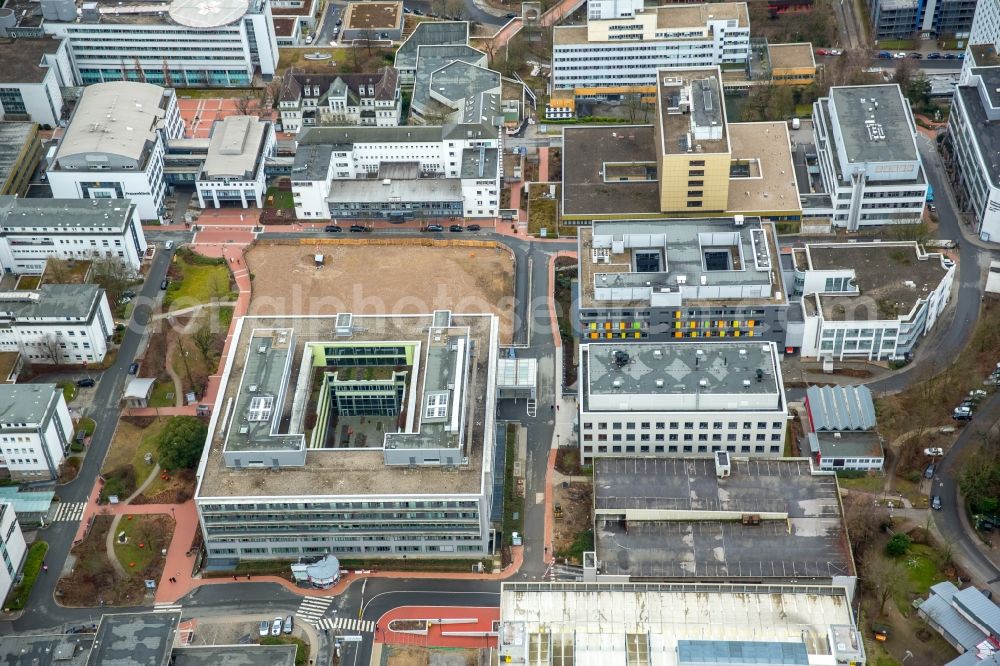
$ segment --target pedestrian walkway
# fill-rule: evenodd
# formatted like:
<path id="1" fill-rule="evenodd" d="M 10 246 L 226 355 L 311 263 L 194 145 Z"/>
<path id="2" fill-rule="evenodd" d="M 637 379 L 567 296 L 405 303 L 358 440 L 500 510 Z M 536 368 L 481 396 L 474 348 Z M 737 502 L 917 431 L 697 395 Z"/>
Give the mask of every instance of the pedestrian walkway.
<path id="1" fill-rule="evenodd" d="M 74 522 L 79 521 L 82 517 L 87 504 L 86 502 L 65 502 L 59 504 L 56 510 L 51 522 Z"/>
<path id="2" fill-rule="evenodd" d="M 376 625 L 375 621 L 357 619 L 357 618 L 336 617 L 334 618 L 324 617 L 317 623 L 317 627 L 321 629 L 336 630 L 357 631 L 369 633 L 374 633 Z"/>
<path id="3" fill-rule="evenodd" d="M 313 624 L 319 624 L 320 620 L 326 613 L 333 601 L 331 597 L 307 597 L 302 600 L 296 614 L 300 618 Z"/>
<path id="4" fill-rule="evenodd" d="M 154 603 L 153 613 L 161 613 L 181 611 L 182 609 L 182 605 L 177 603 Z"/>

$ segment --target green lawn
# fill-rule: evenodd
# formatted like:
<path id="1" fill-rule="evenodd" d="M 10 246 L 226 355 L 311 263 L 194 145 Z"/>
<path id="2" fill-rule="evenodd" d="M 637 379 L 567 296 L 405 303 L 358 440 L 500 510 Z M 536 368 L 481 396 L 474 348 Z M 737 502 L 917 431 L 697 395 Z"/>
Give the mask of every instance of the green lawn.
<path id="1" fill-rule="evenodd" d="M 175 388 L 173 382 L 168 380 L 157 380 L 150 395 L 148 403 L 149 407 L 173 407 L 175 404 Z"/>
<path id="2" fill-rule="evenodd" d="M 191 253 L 178 251 L 175 255 L 176 259 L 174 267 L 182 273 L 181 279 L 173 279 L 164 298 L 164 306 L 170 311 L 210 302 L 215 299 L 224 301 L 233 300 L 234 296 L 230 289 L 230 273 L 223 260 L 214 260 L 197 257 Z"/>
<path id="3" fill-rule="evenodd" d="M 802 118 L 811 118 L 813 108 L 811 104 L 798 104 L 795 108 L 795 113 L 797 117 Z"/>
<path id="4" fill-rule="evenodd" d="M 929 545 L 913 544 L 906 554 L 895 560 L 906 570 L 909 583 L 906 590 L 895 596 L 894 600 L 901 613 L 908 616 L 911 611 L 911 602 L 914 597 L 926 597 L 931 586 L 942 580 L 943 576 L 939 572 L 939 557 Z"/>
<path id="5" fill-rule="evenodd" d="M 78 421 L 77 426 L 77 430 L 81 430 L 85 432 L 89 436 L 93 435 L 96 427 L 96 423 L 92 418 L 88 417 L 83 417 Z"/>
<path id="6" fill-rule="evenodd" d="M 111 473 L 129 466 L 134 470 L 135 487 L 139 487 L 149 475 L 156 463 L 157 454 L 154 440 L 166 423 L 167 419 L 158 419 L 146 428 L 140 428 L 125 420 L 120 421 L 116 434 L 106 458 L 101 472 L 107 480 L 102 492 L 102 497 L 115 493 L 108 492 L 109 485 L 115 490 L 113 481 L 116 477 Z M 152 464 L 146 464 L 144 455 L 148 452 L 152 454 Z"/>
<path id="7" fill-rule="evenodd" d="M 267 190 L 264 199 L 264 204 L 266 208 L 285 209 L 294 209 L 294 202 L 291 190 L 281 190 L 276 187 L 272 187 Z"/>
<path id="8" fill-rule="evenodd" d="M 77 393 L 77 388 L 75 382 L 68 380 L 58 382 L 57 386 L 63 390 L 64 398 L 67 403 L 71 402 L 75 397 Z"/>
<path id="9" fill-rule="evenodd" d="M 18 278 L 15 288 L 15 290 L 32 290 L 37 289 L 41 281 L 41 276 L 33 276 L 25 275 Z"/>
<path id="10" fill-rule="evenodd" d="M 217 307 L 216 311 L 219 325 L 222 332 L 227 333 L 231 325 L 234 312 L 234 308 L 226 306 Z"/>
<path id="11" fill-rule="evenodd" d="M 43 562 L 48 549 L 48 544 L 43 541 L 36 541 L 29 549 L 22 569 L 23 577 L 22 582 L 11 590 L 4 605 L 5 609 L 13 611 L 24 609 L 34 584 L 41 571 Z"/>
<path id="12" fill-rule="evenodd" d="M 849 478 L 838 474 L 838 483 L 840 487 L 861 492 L 878 493 L 882 491 L 885 481 L 885 477 L 880 474 L 867 474 L 858 478 Z"/>
<path id="13" fill-rule="evenodd" d="M 915 40 L 899 39 L 895 40 L 878 40 L 878 48 L 884 50 L 910 50 L 916 48 L 917 45 Z"/>

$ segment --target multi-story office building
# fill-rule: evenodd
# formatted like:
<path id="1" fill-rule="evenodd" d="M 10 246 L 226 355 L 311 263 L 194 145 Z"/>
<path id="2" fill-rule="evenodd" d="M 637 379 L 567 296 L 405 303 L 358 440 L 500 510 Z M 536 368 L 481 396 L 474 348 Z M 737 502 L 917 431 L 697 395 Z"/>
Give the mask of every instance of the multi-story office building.
<path id="1" fill-rule="evenodd" d="M 174 91 L 150 84 L 124 81 L 86 86 L 48 169 L 48 176 L 54 198 L 99 199 L 131 199 L 141 220 L 157 220 L 163 212 L 166 187 L 163 172 L 165 144 L 168 139 L 182 137 L 183 127 Z"/>
<path id="2" fill-rule="evenodd" d="M 25 555 L 27 548 L 12 502 L 0 502 L 0 561 L 0 596 L 6 599 L 12 587 Z"/>
<path id="3" fill-rule="evenodd" d="M 202 208 L 210 206 L 217 208 L 225 204 L 234 204 L 244 208 L 253 205 L 261 209 L 266 188 L 265 175 L 265 161 L 275 155 L 277 143 L 272 123 L 253 116 L 242 115 L 227 117 L 213 124 L 206 155 L 195 183 L 199 204 Z"/>
<path id="4" fill-rule="evenodd" d="M 635 8 L 634 13 L 616 18 L 590 19 L 585 26 L 555 26 L 553 32 L 552 82 L 554 89 L 624 85 L 652 85 L 656 83 L 658 69 L 672 67 L 700 67 L 717 65 L 726 68 L 746 68 L 750 56 L 748 11 L 746 3 L 712 3 L 696 5 L 669 5 L 646 9 Z"/>
<path id="5" fill-rule="evenodd" d="M 208 3 L 197 0 L 175 0 L 160 5 L 136 0 L 112 4 L 84 1 L 78 8 L 75 0 L 46 0 L 42 5 L 44 32 L 69 39 L 78 85 L 115 81 L 136 81 L 172 87 L 211 86 L 251 86 L 256 71 L 268 80 L 276 71 L 278 53 L 269 0 L 214 0 Z"/>
<path id="6" fill-rule="evenodd" d="M 588 14 L 588 19 L 593 20 L 599 20 L 610 19 L 634 16 L 638 12 L 644 10 L 644 4 L 643 0 L 592 0 L 587 4 Z"/>
<path id="7" fill-rule="evenodd" d="M 476 122 L 501 116 L 501 74 L 488 68 L 486 54 L 465 45 L 448 45 L 444 46 L 419 46 L 410 110 L 410 123 L 443 124 Z"/>
<path id="8" fill-rule="evenodd" d="M 0 119 L 30 121 L 43 126 L 54 127 L 59 123 L 64 103 L 61 88 L 73 86 L 73 74 L 67 39 L 40 38 L 21 38 L 0 44 L 0 60 L 4 65 L 0 72 Z"/>
<path id="9" fill-rule="evenodd" d="M 440 310 L 432 315 L 259 318 L 240 319 L 223 374 L 219 405 L 226 406 L 214 411 L 207 445 L 198 469 L 196 501 L 210 563 L 327 554 L 356 557 L 480 557 L 490 552 L 493 481 L 498 320 L 492 315 L 459 315 Z"/>
<path id="10" fill-rule="evenodd" d="M 581 387 L 579 419 L 581 460 L 589 461 L 596 457 L 632 454 L 671 456 L 713 455 L 717 451 L 756 456 L 780 457 L 783 453 L 787 412 L 777 346 L 772 342 L 705 341 L 699 344 L 639 342 L 581 345 L 579 371 Z"/>
<path id="11" fill-rule="evenodd" d="M 39 125 L 33 122 L 0 122 L 0 195 L 9 195 L 26 196 L 30 182 L 42 158 L 42 148 L 39 133 Z"/>
<path id="12" fill-rule="evenodd" d="M 469 22 L 458 21 L 450 22 L 426 21 L 418 24 L 414 30 L 400 46 L 395 55 L 394 66 L 398 70 L 401 86 L 413 86 L 415 77 L 417 64 L 418 49 L 423 46 L 468 46 L 469 38 Z"/>
<path id="13" fill-rule="evenodd" d="M 868 0 L 875 39 L 910 38 L 917 34 L 929 37 L 949 37 L 964 38 L 969 36 L 975 13 L 980 0 Z"/>
<path id="14" fill-rule="evenodd" d="M 955 89 L 948 121 L 951 152 L 950 163 L 955 167 L 954 174 L 957 186 L 955 192 L 959 207 L 975 215 L 977 232 L 982 239 L 987 241 L 1000 239 L 1000 169 L 996 157 L 1000 152 L 1000 66 L 971 67 Z M 991 50 L 995 58 L 996 53 L 992 44 L 974 46 L 969 50 L 973 58 L 984 60 L 983 51 Z"/>
<path id="15" fill-rule="evenodd" d="M 404 4 L 398 0 L 355 0 L 347 2 L 344 12 L 340 40 L 347 43 L 358 41 L 366 45 L 370 42 L 398 41 L 403 34 L 404 20 Z"/>
<path id="16" fill-rule="evenodd" d="M 494 218 L 498 216 L 502 164 L 500 160 L 501 134 L 497 125 L 477 120 L 466 124 L 428 126 L 311 128 L 300 135 L 292 173 L 292 189 L 297 219 L 370 218 Z"/>
<path id="17" fill-rule="evenodd" d="M 114 323 L 106 295 L 103 289 L 93 284 L 44 284 L 38 290 L 0 292 L 0 351 L 19 351 L 24 359 L 31 364 L 79 365 L 101 362 L 108 351 L 114 328 Z"/>
<path id="18" fill-rule="evenodd" d="M 852 231 L 869 226 L 918 223 L 922 217 L 928 186 L 916 142 L 916 126 L 909 106 L 897 84 L 835 87 L 830 89 L 829 96 L 815 101 L 813 110 L 814 137 L 823 184 L 833 203 L 832 225 Z"/>
<path id="19" fill-rule="evenodd" d="M 797 664 L 815 666 L 822 664 L 866 665 L 865 648 L 861 632 L 855 625 L 851 592 L 842 585 L 768 584 L 712 584 L 650 582 L 637 587 L 609 581 L 593 583 L 506 582 L 501 584 L 498 648 L 501 664 L 551 666 L 567 662 L 572 654 L 573 663 L 640 664 Z M 687 542 L 692 535 L 678 534 L 673 541 Z M 705 548 L 710 555 L 718 544 L 707 543 Z"/>
<path id="20" fill-rule="evenodd" d="M 278 101 L 282 130 L 286 132 L 298 132 L 305 128 L 320 125 L 372 125 L 381 127 L 396 126 L 400 124 L 402 103 L 398 72 L 394 67 L 383 67 L 375 74 L 320 74 L 290 69 L 284 75 Z"/>
<path id="21" fill-rule="evenodd" d="M 0 269 L 7 273 L 24 274 L 42 274 L 47 258 L 70 259 L 91 259 L 99 257 L 113 257 L 119 259 L 133 271 L 137 272 L 147 247 L 142 228 L 135 213 L 135 207 L 129 200 L 26 199 L 0 195 Z"/>
<path id="22" fill-rule="evenodd" d="M 948 303 L 955 275 L 955 264 L 940 253 L 927 254 L 916 242 L 867 242 L 863 243 L 816 243 L 793 249 L 794 276 L 790 290 L 793 296 L 800 296 L 798 305 L 789 309 L 787 347 L 800 348 L 802 357 L 840 360 L 850 359 L 885 360 L 909 358 L 920 339 L 931 330 Z"/>
<path id="23" fill-rule="evenodd" d="M 579 296 L 575 311 L 578 335 L 590 341 L 657 340 L 752 337 L 784 344 L 787 303 L 778 266 L 777 240 L 772 223 L 738 217 L 624 222 L 595 222 L 590 228 L 579 228 Z"/>
<path id="24" fill-rule="evenodd" d="M 0 385 L 0 402 L 5 408 L 0 417 L 0 470 L 6 471 L 10 479 L 17 481 L 35 481 L 55 479 L 71 443 L 73 435 L 73 425 L 61 388 L 53 384 L 19 384 L 15 385 Z"/>
<path id="25" fill-rule="evenodd" d="M 787 125 L 783 122 L 729 123 L 725 112 L 721 71 L 716 67 L 660 70 L 655 86 L 653 125 L 565 128 L 563 143 L 564 148 L 561 210 L 564 223 L 582 225 L 598 220 L 659 219 L 666 214 L 679 217 L 732 215 L 757 216 L 773 220 L 799 219 L 802 214 Z"/>

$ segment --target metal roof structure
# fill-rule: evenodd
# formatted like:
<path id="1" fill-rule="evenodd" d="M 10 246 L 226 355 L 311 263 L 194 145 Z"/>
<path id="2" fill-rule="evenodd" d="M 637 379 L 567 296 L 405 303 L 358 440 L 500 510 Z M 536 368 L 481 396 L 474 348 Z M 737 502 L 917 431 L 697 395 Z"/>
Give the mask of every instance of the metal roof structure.
<path id="1" fill-rule="evenodd" d="M 11 503 L 15 513 L 21 518 L 28 514 L 43 514 L 47 512 L 53 500 L 55 493 L 51 491 L 33 491 L 27 492 L 19 490 L 16 486 L 0 487 L 0 503 Z"/>
<path id="2" fill-rule="evenodd" d="M 814 386 L 807 388 L 806 396 L 810 417 L 814 431 L 860 431 L 873 430 L 876 426 L 876 415 L 871 391 L 867 387 L 858 385 L 850 386 Z"/>
<path id="3" fill-rule="evenodd" d="M 126 385 L 123 399 L 144 399 L 148 398 L 151 390 L 155 382 L 155 378 L 146 378 L 132 377 Z"/>
<path id="4" fill-rule="evenodd" d="M 79 233 L 81 229 L 106 232 L 124 230 L 133 213 L 134 209 L 129 199 L 60 199 L 24 198 L 12 196 L 0 196 L 0 232 L 16 232 Z"/>
<path id="5" fill-rule="evenodd" d="M 967 650 L 971 650 L 989 635 L 958 608 L 958 595 L 963 595 L 962 600 L 966 605 L 973 604 L 993 621 L 1000 615 L 1000 608 L 985 598 L 980 591 L 974 588 L 967 588 L 961 591 L 950 581 L 944 581 L 932 586 L 930 595 L 919 607 L 920 614 L 926 616 L 936 628 L 946 633 Z M 987 609 L 971 599 L 973 595 L 977 595 L 987 604 L 992 605 L 993 609 Z M 977 621 L 980 616 L 974 615 Z"/>

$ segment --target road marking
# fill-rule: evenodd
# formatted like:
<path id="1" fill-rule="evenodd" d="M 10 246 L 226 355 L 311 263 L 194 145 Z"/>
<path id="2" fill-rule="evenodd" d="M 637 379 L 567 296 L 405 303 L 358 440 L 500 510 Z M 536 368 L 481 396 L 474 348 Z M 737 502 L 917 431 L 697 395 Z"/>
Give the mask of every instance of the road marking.
<path id="1" fill-rule="evenodd" d="M 313 624 L 318 623 L 321 617 L 325 615 L 330 606 L 335 599 L 329 598 L 307 597 L 301 602 L 296 614 L 307 621 Z"/>
<path id="2" fill-rule="evenodd" d="M 538 504 L 543 504 L 545 500 L 545 494 L 542 492 L 537 492 L 535 495 L 535 503 Z"/>
<path id="3" fill-rule="evenodd" d="M 53 517 L 52 522 L 67 521 L 77 522 L 82 518 L 87 502 L 66 502 L 59 504 Z"/>
<path id="4" fill-rule="evenodd" d="M 333 618 L 325 617 L 316 622 L 316 626 L 321 629 L 330 630 L 344 629 L 350 631 L 358 631 L 370 633 L 374 633 L 376 622 L 367 620 L 360 620 L 356 618 L 340 617 Z"/>
<path id="5" fill-rule="evenodd" d="M 153 611 L 155 613 L 174 612 L 183 610 L 181 604 L 175 603 L 166 603 L 163 602 L 159 603 L 155 603 Z"/>

